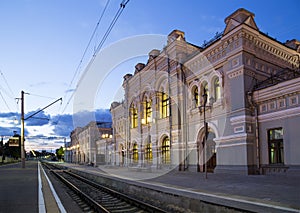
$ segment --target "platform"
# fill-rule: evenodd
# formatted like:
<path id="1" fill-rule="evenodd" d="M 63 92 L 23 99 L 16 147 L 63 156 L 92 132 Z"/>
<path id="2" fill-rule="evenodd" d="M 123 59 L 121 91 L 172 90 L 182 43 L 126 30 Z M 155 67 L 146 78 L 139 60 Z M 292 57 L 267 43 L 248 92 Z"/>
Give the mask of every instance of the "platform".
<path id="1" fill-rule="evenodd" d="M 196 197 L 207 202 L 216 202 L 217 205 L 227 205 L 236 208 L 256 212 L 300 212 L 300 177 L 296 175 L 290 175 L 286 174 L 278 175 L 248 175 L 226 174 L 220 174 L 208 173 L 207 180 L 204 173 L 191 172 L 185 171 L 178 171 L 174 170 L 170 172 L 158 171 L 154 172 L 144 171 L 135 171 L 126 167 L 121 167 L 105 166 L 93 167 L 66 163 L 62 165 L 86 172 L 90 172 L 97 175 L 106 175 L 121 179 L 130 182 L 136 182 L 146 187 L 168 192 L 176 194 L 180 196 L 185 196 Z"/>
<path id="2" fill-rule="evenodd" d="M 38 161 L 25 161 L 25 168 L 22 168 L 20 163 L 9 164 L 0 166 L 0 213 L 8 213 L 6 212 L 14 213 L 33 213 L 40 212 L 38 213 L 51 212 L 66 212 L 62 204 L 53 187 L 51 182 L 48 177 L 43 170 L 39 165 Z"/>

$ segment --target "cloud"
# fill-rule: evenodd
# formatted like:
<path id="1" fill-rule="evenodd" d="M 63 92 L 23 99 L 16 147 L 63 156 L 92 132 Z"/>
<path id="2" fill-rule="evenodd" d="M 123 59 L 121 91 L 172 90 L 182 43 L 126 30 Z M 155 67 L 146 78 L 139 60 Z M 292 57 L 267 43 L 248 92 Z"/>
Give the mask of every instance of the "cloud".
<path id="1" fill-rule="evenodd" d="M 5 118 L 12 118 L 20 115 L 18 114 L 20 113 L 12 112 L 7 112 L 5 113 L 0 113 L 0 117 Z"/>
<path id="2" fill-rule="evenodd" d="M 64 136 L 66 137 L 70 135 L 71 131 L 75 128 L 73 128 L 73 120 L 72 115 L 68 114 L 65 114 L 61 115 L 57 115 L 51 118 L 52 122 L 51 125 L 55 126 L 53 130 L 55 135 Z"/>
<path id="3" fill-rule="evenodd" d="M 34 111 L 27 113 L 25 116 L 25 121 L 27 126 L 41 126 L 46 125 L 48 124 L 50 119 L 50 115 L 46 115 L 44 111 L 42 111 L 32 117 L 29 116 L 33 115 L 36 111 Z"/>
<path id="4" fill-rule="evenodd" d="M 0 136 L 13 136 L 14 134 L 14 132 L 15 130 L 17 134 L 21 134 L 21 128 L 17 127 L 0 127 Z M 27 129 L 25 128 L 24 133 L 26 137 L 29 133 Z"/>

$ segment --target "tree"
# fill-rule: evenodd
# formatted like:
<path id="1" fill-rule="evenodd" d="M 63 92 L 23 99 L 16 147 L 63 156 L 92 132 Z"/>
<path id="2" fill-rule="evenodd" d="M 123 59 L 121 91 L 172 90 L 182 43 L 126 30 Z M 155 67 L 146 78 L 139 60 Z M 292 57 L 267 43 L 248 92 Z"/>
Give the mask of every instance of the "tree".
<path id="1" fill-rule="evenodd" d="M 58 149 L 56 149 L 56 154 L 59 161 L 63 159 L 64 153 L 64 148 L 62 146 Z"/>

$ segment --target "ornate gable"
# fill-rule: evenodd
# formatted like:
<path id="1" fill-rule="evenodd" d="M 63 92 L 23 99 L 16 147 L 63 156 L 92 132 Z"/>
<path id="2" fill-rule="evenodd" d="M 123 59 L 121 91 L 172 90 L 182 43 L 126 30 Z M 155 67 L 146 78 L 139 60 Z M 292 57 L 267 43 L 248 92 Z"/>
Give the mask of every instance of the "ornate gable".
<path id="1" fill-rule="evenodd" d="M 245 24 L 256 30 L 258 30 L 258 28 L 254 20 L 254 14 L 242 8 L 240 9 L 239 9 L 225 19 L 226 26 L 224 31 L 224 35 L 231 31 L 233 29 L 242 24 Z"/>

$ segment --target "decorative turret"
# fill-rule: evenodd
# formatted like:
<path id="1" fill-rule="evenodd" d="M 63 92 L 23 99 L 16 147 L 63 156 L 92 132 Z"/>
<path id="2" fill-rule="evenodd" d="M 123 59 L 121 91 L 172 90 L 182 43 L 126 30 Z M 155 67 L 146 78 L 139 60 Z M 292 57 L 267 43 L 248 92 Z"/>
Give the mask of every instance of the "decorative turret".
<path id="1" fill-rule="evenodd" d="M 231 31 L 233 29 L 242 24 L 245 24 L 252 28 L 256 30 L 259 30 L 254 20 L 254 14 L 243 8 L 240 8 L 230 15 L 225 19 L 226 27 L 224 31 L 224 35 Z"/>
<path id="2" fill-rule="evenodd" d="M 169 44 L 176 40 L 184 40 L 185 42 L 185 33 L 183 31 L 177 30 L 173 30 L 168 36 L 168 44 Z"/>

